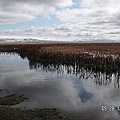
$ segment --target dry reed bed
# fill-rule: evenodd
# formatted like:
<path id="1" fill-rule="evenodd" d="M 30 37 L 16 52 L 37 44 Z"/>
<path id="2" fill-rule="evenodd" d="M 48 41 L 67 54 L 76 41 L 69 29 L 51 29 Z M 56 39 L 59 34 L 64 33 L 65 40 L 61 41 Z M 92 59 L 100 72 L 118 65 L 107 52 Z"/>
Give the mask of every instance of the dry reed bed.
<path id="1" fill-rule="evenodd" d="M 117 80 L 116 84 L 119 88 L 120 68 L 120 43 L 94 43 L 90 44 L 42 44 L 18 45 L 0 45 L 0 52 L 11 52 L 18 53 L 23 59 L 26 58 L 29 60 L 29 64 L 31 69 L 36 69 L 41 66 L 42 66 L 45 71 L 55 69 L 59 72 L 65 70 L 60 70 L 62 69 L 66 69 L 68 74 L 72 74 L 79 75 L 84 78 L 88 78 L 88 76 L 94 75 L 96 85 L 97 84 L 99 83 L 101 85 L 104 83 L 110 83 L 112 76 L 113 72 L 115 74 L 116 82 Z M 104 76 L 104 80 L 102 79 L 98 79 L 100 78 L 100 74 L 103 74 Z M 64 66 L 66 68 L 61 68 Z"/>
<path id="2" fill-rule="evenodd" d="M 28 59 L 31 63 L 35 63 L 37 62 L 46 66 L 50 64 L 53 64 L 54 66 L 63 64 L 68 66 L 71 65 L 75 68 L 76 65 L 80 67 L 84 67 L 84 68 L 96 71 L 101 70 L 101 72 L 109 72 L 107 73 L 119 71 L 120 65 L 120 43 L 82 43 L 80 44 L 30 44 L 12 45 L 0 45 L 0 51 L 3 52 L 15 52 L 17 53 L 23 58 L 27 57 Z M 89 53 L 94 53 L 94 55 L 93 55 Z M 112 56 L 114 55 L 115 57 Z"/>

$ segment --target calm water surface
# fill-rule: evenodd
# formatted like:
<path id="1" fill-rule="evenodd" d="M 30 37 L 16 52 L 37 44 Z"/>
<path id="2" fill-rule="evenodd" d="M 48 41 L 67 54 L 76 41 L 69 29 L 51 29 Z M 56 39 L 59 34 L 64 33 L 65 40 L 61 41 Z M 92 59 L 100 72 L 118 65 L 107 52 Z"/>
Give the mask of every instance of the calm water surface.
<path id="1" fill-rule="evenodd" d="M 99 73 L 98 78 L 94 75 L 86 72 L 83 70 L 82 75 L 78 75 L 68 74 L 64 67 L 65 66 L 61 66 L 61 70 L 59 72 L 54 68 L 45 69 L 41 66 L 37 69 L 29 69 L 34 67 L 29 65 L 29 61 L 26 59 L 22 59 L 16 54 L 9 54 L 3 53 L 1 54 L 0 55 L 0 89 L 4 89 L 3 90 L 0 94 L 2 96 L 13 93 L 22 93 L 29 98 L 28 100 L 18 105 L 17 106 L 17 107 L 34 108 L 59 108 L 70 113 L 74 116 L 75 119 L 85 119 L 89 118 L 97 120 L 102 119 L 100 120 L 105 119 L 109 120 L 112 119 L 119 120 L 120 118 L 120 113 L 118 108 L 115 109 L 115 108 L 120 106 L 120 93 L 118 81 L 116 83 L 116 77 L 113 73 L 111 77 L 111 78 L 105 81 L 106 75 Z M 102 105 L 103 107 L 104 105 L 103 110 L 102 109 Z M 114 109 L 110 109 L 113 108 L 113 105 Z M 102 80 L 102 85 L 101 83 Z M 107 106 L 107 111 L 106 109 Z"/>

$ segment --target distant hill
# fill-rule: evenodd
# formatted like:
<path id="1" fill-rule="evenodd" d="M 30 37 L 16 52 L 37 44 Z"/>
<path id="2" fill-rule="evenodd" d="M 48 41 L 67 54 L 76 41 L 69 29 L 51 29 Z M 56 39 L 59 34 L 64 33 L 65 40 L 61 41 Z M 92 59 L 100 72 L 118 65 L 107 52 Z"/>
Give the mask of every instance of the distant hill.
<path id="1" fill-rule="evenodd" d="M 75 42 L 84 43 L 104 43 L 108 42 L 109 43 L 116 42 L 120 42 L 120 41 L 114 40 L 87 40 L 85 41 L 79 40 Z"/>
<path id="2" fill-rule="evenodd" d="M 43 40 L 28 38 L 23 39 L 9 38 L 1 38 L 0 41 L 0 43 L 104 43 L 108 42 L 109 43 L 120 42 L 120 39 L 119 41 L 115 40 L 82 40 L 68 41 L 59 41 L 55 40 L 57 41 L 53 40 L 55 41 L 51 40 Z"/>

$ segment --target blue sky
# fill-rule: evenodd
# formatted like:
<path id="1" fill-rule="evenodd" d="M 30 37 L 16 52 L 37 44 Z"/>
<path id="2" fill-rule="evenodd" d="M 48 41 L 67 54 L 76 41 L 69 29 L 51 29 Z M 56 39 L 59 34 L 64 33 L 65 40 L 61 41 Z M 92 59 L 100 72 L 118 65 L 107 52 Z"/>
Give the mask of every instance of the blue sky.
<path id="1" fill-rule="evenodd" d="M 49 26 L 54 27 L 54 25 L 58 25 L 64 23 L 58 19 L 55 15 L 51 15 L 50 17 L 52 18 L 50 20 L 45 18 L 39 17 L 39 15 L 36 21 L 32 20 L 34 21 L 30 21 L 14 24 L 10 25 L 12 24 L 0 25 L 0 31 L 9 30 L 10 29 L 15 30 L 16 29 L 20 29 L 20 30 L 28 28 L 32 26 L 38 27 L 42 27 Z"/>
<path id="2" fill-rule="evenodd" d="M 119 17 L 120 15 L 120 1 L 118 0 L 85 0 L 51 0 L 53 1 L 47 0 L 1 0 L 0 3 L 0 38 L 15 38 L 19 39 L 28 38 L 36 38 L 40 40 L 53 40 L 70 41 L 83 40 L 81 41 L 96 40 L 114 40 L 119 41 L 120 39 L 120 27 L 119 29 L 120 23 Z"/>

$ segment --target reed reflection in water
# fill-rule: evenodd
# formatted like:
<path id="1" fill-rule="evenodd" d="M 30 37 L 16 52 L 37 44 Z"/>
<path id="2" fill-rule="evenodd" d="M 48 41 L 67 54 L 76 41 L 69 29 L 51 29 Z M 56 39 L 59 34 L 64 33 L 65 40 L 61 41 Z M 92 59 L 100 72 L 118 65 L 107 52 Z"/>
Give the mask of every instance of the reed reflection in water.
<path id="1" fill-rule="evenodd" d="M 114 87 L 117 89 L 119 89 L 120 85 L 120 68 L 115 70 L 116 71 L 102 71 L 102 69 L 95 69 L 99 66 L 95 64 L 94 63 L 94 68 L 93 65 L 90 69 L 90 66 L 86 65 L 87 64 L 81 65 L 76 63 L 72 63 L 75 65 L 69 65 L 63 64 L 65 65 L 59 64 L 53 64 L 47 63 L 47 65 L 42 63 L 42 64 L 38 62 L 29 61 L 29 67 L 30 69 L 34 69 L 38 70 L 39 68 L 46 72 L 56 72 L 58 74 L 71 74 L 76 76 L 80 78 L 78 79 L 89 79 L 89 78 L 94 80 L 94 82 L 96 85 L 105 86 L 112 84 L 114 84 Z M 108 70 L 109 68 L 111 66 L 108 66 Z"/>
<path id="2" fill-rule="evenodd" d="M 89 64 L 85 61 L 77 62 L 80 60 L 73 60 L 65 61 L 61 59 L 60 62 L 53 62 L 49 59 L 45 61 L 41 56 L 41 59 L 37 60 L 34 57 L 34 60 L 28 57 L 24 58 L 23 60 L 16 54 L 12 54 L 10 55 L 5 53 L 0 56 L 0 74 L 2 75 L 0 79 L 0 88 L 5 88 L 9 89 L 10 93 L 22 93 L 26 95 L 29 99 L 29 100 L 21 104 L 17 105 L 17 107 L 35 108 L 54 107 L 63 109 L 67 111 L 72 111 L 73 115 L 75 111 L 75 113 L 85 118 L 85 119 L 94 117 L 94 119 L 103 118 L 101 117 L 114 118 L 119 117 L 118 111 L 101 111 L 101 106 L 104 105 L 110 106 L 111 105 L 117 106 L 120 104 L 119 99 L 120 99 L 119 84 L 119 69 L 113 69 L 116 67 L 109 66 L 113 64 L 105 65 L 104 69 L 101 65 L 93 64 Z M 106 71 L 105 71 L 107 67 L 111 69 Z M 67 59 L 66 57 L 62 59 Z M 117 63 L 114 64 L 118 65 Z"/>

